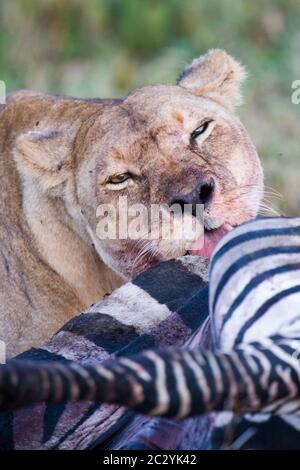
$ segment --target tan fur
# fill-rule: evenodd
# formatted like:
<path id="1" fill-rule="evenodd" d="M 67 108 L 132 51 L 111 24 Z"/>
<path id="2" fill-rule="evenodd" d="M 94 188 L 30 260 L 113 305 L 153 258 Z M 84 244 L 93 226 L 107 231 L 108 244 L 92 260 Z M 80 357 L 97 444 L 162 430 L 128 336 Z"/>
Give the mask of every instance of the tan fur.
<path id="1" fill-rule="evenodd" d="M 117 204 L 120 194 L 127 195 L 129 203 L 143 203 L 148 207 L 152 204 L 170 203 L 173 196 L 191 191 L 199 179 L 213 175 L 216 182 L 215 196 L 205 215 L 205 225 L 208 230 L 226 223 L 236 225 L 254 216 L 257 212 L 262 190 L 262 172 L 255 150 L 244 128 L 232 111 L 239 98 L 240 83 L 244 75 L 243 68 L 223 51 L 213 51 L 195 61 L 183 71 L 177 86 L 157 85 L 136 90 L 123 100 L 78 100 L 23 91 L 12 94 L 0 112 L 0 182 L 1 186 L 0 209 L 0 339 L 7 342 L 9 356 L 45 340 L 66 321 L 111 290 L 158 260 L 183 255 L 186 250 L 184 240 L 160 240 L 152 244 L 143 256 L 141 240 L 99 240 L 96 235 L 97 207 L 103 203 Z M 199 140 L 196 148 L 191 146 L 190 134 L 206 120 L 213 121 L 210 131 Z M 107 183 L 108 176 L 128 172 L 136 175 L 118 190 Z"/>

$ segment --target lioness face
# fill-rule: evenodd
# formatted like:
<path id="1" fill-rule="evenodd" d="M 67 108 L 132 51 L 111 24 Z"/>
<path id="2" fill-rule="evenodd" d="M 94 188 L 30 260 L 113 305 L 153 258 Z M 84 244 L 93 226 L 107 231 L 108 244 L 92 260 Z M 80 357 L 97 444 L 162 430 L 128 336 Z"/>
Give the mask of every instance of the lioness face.
<path id="1" fill-rule="evenodd" d="M 72 225 L 82 235 L 82 225 L 98 254 L 109 267 L 125 278 L 131 278 L 156 262 L 190 253 L 209 258 L 219 239 L 231 228 L 255 216 L 258 210 L 263 188 L 262 170 L 254 147 L 241 123 L 234 113 L 234 108 L 239 100 L 239 88 L 245 73 L 240 65 L 223 51 L 214 50 L 196 60 L 181 73 L 176 86 L 149 86 L 133 92 L 125 99 L 107 106 L 88 108 L 84 119 L 74 115 L 74 122 L 80 124 L 74 132 L 68 118 L 66 133 L 61 126 L 46 132 L 30 132 L 19 139 L 16 158 L 21 169 L 32 174 L 47 191 L 56 191 L 55 196 L 63 199 L 69 215 L 73 218 Z M 190 205 L 191 210 L 182 214 L 173 214 L 170 237 L 163 237 L 165 219 L 151 220 L 151 238 L 145 218 L 140 224 L 138 236 L 99 237 L 99 209 L 108 204 L 114 208 L 117 224 L 123 214 L 119 199 L 126 196 L 128 207 L 141 203 L 150 215 L 153 205 L 180 206 Z M 198 231 L 192 230 L 200 222 L 195 217 L 195 210 L 198 205 L 203 207 L 204 242 Z M 182 231 L 182 222 L 191 229 Z"/>
<path id="2" fill-rule="evenodd" d="M 232 110 L 232 87 L 237 87 L 232 68 L 239 66 L 223 53 L 213 52 L 193 67 L 199 68 L 197 77 L 190 83 L 193 66 L 184 74 L 179 86 L 149 86 L 131 93 L 121 104 L 110 110 L 103 125 L 103 116 L 86 134 L 84 152 L 80 159 L 78 182 L 80 202 L 88 219 L 89 230 L 99 254 L 110 267 L 126 278 L 130 278 L 159 260 L 164 260 L 190 253 L 209 258 L 217 242 L 228 230 L 255 216 L 258 210 L 263 188 L 261 167 L 254 147 L 241 123 Z M 151 205 L 160 204 L 173 205 L 202 204 L 204 209 L 205 242 L 201 241 L 191 233 L 178 234 L 175 222 L 168 240 L 158 236 L 153 240 L 147 239 L 149 226 L 140 226 L 140 235 L 138 239 L 112 239 L 100 240 L 97 236 L 97 220 L 95 216 L 97 207 L 108 203 L 113 205 L 119 218 L 119 202 L 121 197 L 127 196 L 128 205 L 142 203 L 150 211 Z M 220 64 L 224 67 L 224 60 L 231 71 L 221 69 L 221 80 L 220 89 L 210 88 L 211 84 L 218 77 Z M 207 66 L 214 70 L 210 81 L 205 77 Z M 208 80 L 203 90 L 198 83 L 203 76 Z M 193 212 L 181 217 L 193 218 Z M 226 84 L 226 76 L 231 84 Z"/>

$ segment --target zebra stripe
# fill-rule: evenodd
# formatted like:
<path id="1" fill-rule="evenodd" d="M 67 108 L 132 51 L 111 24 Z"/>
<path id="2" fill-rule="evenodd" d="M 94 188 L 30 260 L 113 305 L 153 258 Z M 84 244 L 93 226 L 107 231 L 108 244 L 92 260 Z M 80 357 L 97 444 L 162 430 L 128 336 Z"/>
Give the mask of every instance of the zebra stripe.
<path id="1" fill-rule="evenodd" d="M 213 335 L 215 346 L 219 349 L 228 351 L 242 342 L 248 342 L 275 334 L 279 331 L 286 331 L 288 325 L 297 315 L 294 305 L 298 300 L 298 287 L 300 283 L 300 265 L 299 261 L 300 245 L 300 219 L 272 219 L 268 221 L 259 221 L 252 223 L 253 229 L 248 232 L 244 232 L 245 226 L 237 228 L 235 237 L 230 234 L 231 238 L 228 243 L 225 239 L 215 253 L 210 271 L 210 305 Z M 284 317 L 278 311 L 287 301 L 290 306 Z M 271 223 L 272 228 L 265 228 L 266 223 Z M 294 300 L 286 298 L 295 293 Z M 238 249 L 232 249 L 232 245 L 237 247 L 236 240 L 238 240 Z M 260 225 L 262 230 L 256 230 Z M 251 235 L 255 236 L 251 242 Z M 219 263 L 215 262 L 217 256 Z"/>
<path id="2" fill-rule="evenodd" d="M 199 353 L 186 350 L 183 357 L 181 351 L 151 351 L 151 357 L 154 367 L 149 370 L 149 352 L 131 357 L 143 374 L 123 369 L 118 361 L 108 362 L 104 369 L 109 368 L 110 376 L 99 367 L 76 365 L 76 370 L 71 363 L 60 365 L 44 363 L 34 366 L 30 363 L 20 365 L 16 360 L 0 369 L 1 410 L 38 401 L 48 400 L 52 402 L 74 399 L 73 390 L 74 382 L 77 383 L 80 394 L 74 398 L 80 400 L 104 401 L 129 406 L 137 411 L 153 416 L 158 414 L 163 416 L 184 418 L 212 410 L 229 410 L 240 413 L 264 411 L 289 412 L 286 404 L 293 402 L 292 412 L 300 406 L 300 369 L 298 361 L 294 359 L 294 365 L 286 361 L 286 354 L 278 344 L 274 345 L 270 339 L 271 343 L 267 349 L 265 345 L 256 343 L 255 348 L 272 364 L 267 380 L 264 385 L 258 380 L 257 374 L 252 374 L 246 367 L 252 350 L 236 348 L 231 354 Z M 41 369 L 45 375 L 65 371 L 74 373 L 72 380 L 65 382 L 60 394 L 55 393 L 55 385 L 44 390 Z M 186 364 L 191 360 L 199 366 L 205 377 L 205 381 L 214 392 L 208 401 L 203 385 L 203 380 L 199 381 L 195 375 L 193 382 L 187 380 L 189 376 Z M 17 374 L 20 380 L 26 379 L 28 386 L 23 389 L 23 395 L 19 396 L 19 387 L 10 383 L 10 393 L 6 395 L 3 387 L 11 373 Z M 158 381 L 157 369 L 156 365 L 161 361 L 165 363 L 166 379 L 165 383 Z M 230 364 L 231 370 L 234 371 L 234 387 L 232 387 L 232 376 L 224 366 L 227 360 Z M 227 387 L 219 387 L 220 374 L 214 373 L 216 366 L 221 374 L 223 384 L 228 383 Z M 91 387 L 91 381 L 83 383 L 82 377 L 88 374 L 95 385 Z M 168 397 L 164 407 L 159 407 L 161 397 Z M 144 381 L 145 369 L 151 376 L 152 380 Z M 274 404 L 278 405 L 280 399 L 280 407 L 274 410 Z M 296 346 L 300 349 L 300 339 Z M 173 392 L 175 387 L 178 395 Z M 271 385 L 276 384 L 275 390 Z"/>

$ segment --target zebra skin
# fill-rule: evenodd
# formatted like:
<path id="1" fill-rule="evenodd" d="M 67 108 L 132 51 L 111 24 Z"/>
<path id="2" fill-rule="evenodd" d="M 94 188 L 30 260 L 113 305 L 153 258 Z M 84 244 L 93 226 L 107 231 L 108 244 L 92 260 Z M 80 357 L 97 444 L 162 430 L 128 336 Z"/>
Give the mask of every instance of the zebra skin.
<path id="1" fill-rule="evenodd" d="M 124 348 L 116 358 L 104 359 L 103 363 L 55 362 L 39 362 L 14 360 L 0 369 L 0 407 L 6 410 L 36 402 L 58 403 L 72 401 L 78 404 L 86 401 L 101 402 L 124 406 L 135 411 L 140 420 L 142 415 L 166 417 L 173 419 L 157 418 L 147 422 L 146 431 L 129 432 L 126 448 L 151 448 L 153 436 L 174 432 L 178 438 L 173 441 L 174 448 L 181 448 L 184 432 L 181 423 L 197 422 L 200 430 L 198 444 L 185 442 L 187 448 L 300 448 L 299 430 L 300 420 L 300 219 L 274 218 L 259 220 L 242 225 L 227 235 L 218 246 L 211 261 L 209 276 L 209 323 L 205 319 L 204 311 L 196 300 L 201 292 L 202 306 L 207 286 L 197 288 L 181 310 L 203 318 L 183 341 L 167 343 L 168 347 L 143 351 Z M 275 428 L 279 432 L 274 436 Z"/>
<path id="2" fill-rule="evenodd" d="M 125 354 L 132 354 L 148 348 L 175 346 L 181 347 L 187 342 L 200 343 L 202 325 L 206 332 L 208 309 L 207 267 L 203 266 L 203 261 L 195 257 L 185 257 L 159 264 L 118 289 L 113 294 L 92 306 L 84 313 L 71 320 L 46 344 L 23 353 L 18 358 L 23 364 L 29 360 L 37 364 L 45 360 L 54 364 L 67 364 L 73 361 L 79 364 L 98 364 L 109 358 Z M 106 405 L 91 401 L 89 402 L 65 402 L 54 404 L 49 402 L 25 407 L 19 410 L 0 413 L 0 449 L 82 449 L 99 448 L 120 449 L 132 446 L 153 448 L 172 449 L 180 445 L 187 447 L 192 445 L 189 435 L 193 435 L 197 443 L 208 433 L 208 425 L 188 420 L 179 424 L 168 420 L 153 420 L 118 405 Z M 20 382 L 19 394 L 27 382 L 27 378 Z M 0 384 L 0 404 L 3 390 Z M 3 373 L 8 365 L 0 369 Z M 10 388 L 9 381 L 3 381 Z M 13 404 L 12 394 L 9 400 Z"/>

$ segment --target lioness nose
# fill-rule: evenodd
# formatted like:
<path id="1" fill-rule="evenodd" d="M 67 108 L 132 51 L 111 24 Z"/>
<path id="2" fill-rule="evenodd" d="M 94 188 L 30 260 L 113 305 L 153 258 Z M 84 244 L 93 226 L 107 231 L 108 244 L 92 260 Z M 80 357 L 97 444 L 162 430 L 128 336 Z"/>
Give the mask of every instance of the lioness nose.
<path id="1" fill-rule="evenodd" d="M 215 187 L 215 182 L 213 178 L 209 179 L 211 180 L 205 182 L 201 181 L 190 193 L 182 195 L 174 196 L 171 201 L 171 204 L 179 204 L 183 212 L 184 209 L 184 205 L 188 204 L 192 205 L 192 213 L 195 217 L 196 213 L 196 208 L 197 204 L 202 205 L 206 208 L 212 199 Z"/>

